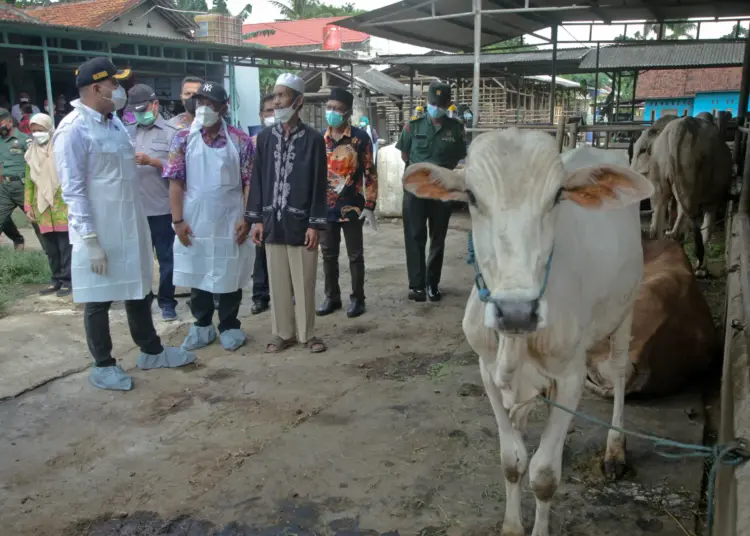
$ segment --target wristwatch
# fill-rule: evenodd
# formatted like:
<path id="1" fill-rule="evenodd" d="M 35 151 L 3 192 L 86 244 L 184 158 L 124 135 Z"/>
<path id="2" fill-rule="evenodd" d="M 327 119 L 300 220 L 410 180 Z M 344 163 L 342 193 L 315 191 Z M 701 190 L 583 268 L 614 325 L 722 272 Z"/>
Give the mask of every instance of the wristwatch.
<path id="1" fill-rule="evenodd" d="M 181 220 L 173 221 L 172 224 L 175 225 L 180 224 L 184 222 L 184 219 L 179 219 Z"/>

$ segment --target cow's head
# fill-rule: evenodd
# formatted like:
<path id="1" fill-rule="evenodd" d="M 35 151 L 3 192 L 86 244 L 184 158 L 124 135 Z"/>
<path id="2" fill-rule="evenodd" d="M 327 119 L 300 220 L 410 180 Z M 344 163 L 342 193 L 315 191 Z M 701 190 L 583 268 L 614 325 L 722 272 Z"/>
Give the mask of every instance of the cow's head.
<path id="1" fill-rule="evenodd" d="M 467 164 L 462 173 L 429 164 L 415 164 L 408 167 L 403 180 L 405 189 L 419 197 L 447 201 L 466 201 L 470 206 L 476 260 L 489 294 L 485 311 L 485 326 L 511 333 L 535 332 L 545 326 L 547 306 L 544 292 L 548 266 L 554 271 L 554 258 L 550 264 L 559 207 L 563 203 L 573 203 L 591 210 L 619 209 L 648 197 L 653 193 L 653 186 L 642 176 L 622 167 L 611 165 L 601 165 L 579 169 L 566 175 L 552 136 L 536 131 L 522 131 L 514 128 L 480 135 L 470 146 Z"/>
<path id="2" fill-rule="evenodd" d="M 631 169 L 636 172 L 648 177 L 651 165 L 653 144 L 669 122 L 679 118 L 675 115 L 665 115 L 648 128 L 644 130 L 633 146 L 631 160 Z"/>

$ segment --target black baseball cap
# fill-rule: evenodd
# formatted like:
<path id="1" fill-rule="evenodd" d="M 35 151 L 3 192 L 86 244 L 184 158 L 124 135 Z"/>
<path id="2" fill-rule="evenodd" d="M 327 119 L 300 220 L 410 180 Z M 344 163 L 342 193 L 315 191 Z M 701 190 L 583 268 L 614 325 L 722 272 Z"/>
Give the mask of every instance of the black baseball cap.
<path id="1" fill-rule="evenodd" d="M 227 103 L 228 99 L 228 96 L 222 84 L 205 80 L 202 84 L 199 90 L 195 93 L 194 97 L 204 97 L 218 103 L 223 104 Z"/>
<path id="2" fill-rule="evenodd" d="M 123 80 L 128 78 L 131 74 L 131 69 L 122 70 L 118 70 L 110 60 L 104 57 L 97 57 L 82 63 L 75 72 L 76 76 L 76 88 L 84 87 L 111 78 L 118 80 Z"/>
<path id="3" fill-rule="evenodd" d="M 141 112 L 145 110 L 149 104 L 158 99 L 153 89 L 149 86 L 145 84 L 137 84 L 128 91 L 128 105 L 125 111 L 136 112 Z"/>
<path id="4" fill-rule="evenodd" d="M 431 83 L 428 90 L 428 102 L 435 105 L 447 107 L 451 100 L 451 86 L 444 82 L 438 80 Z"/>

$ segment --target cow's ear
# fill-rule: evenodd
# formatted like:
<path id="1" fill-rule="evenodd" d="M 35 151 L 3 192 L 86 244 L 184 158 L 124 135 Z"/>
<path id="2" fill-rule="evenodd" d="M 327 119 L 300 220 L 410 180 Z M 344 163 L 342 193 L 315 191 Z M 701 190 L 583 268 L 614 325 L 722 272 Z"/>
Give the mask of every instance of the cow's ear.
<path id="1" fill-rule="evenodd" d="M 561 199 L 569 200 L 585 208 L 609 210 L 621 208 L 641 201 L 652 196 L 654 192 L 654 185 L 642 175 L 632 170 L 617 165 L 599 165 L 597 166 L 577 169 L 567 176 L 563 186 Z"/>
<path id="2" fill-rule="evenodd" d="M 403 179 L 403 185 L 405 190 L 421 198 L 431 199 L 443 201 L 457 201 L 468 202 L 469 198 L 467 193 L 465 180 L 462 172 L 449 170 L 429 163 L 412 164 L 406 169 Z"/>

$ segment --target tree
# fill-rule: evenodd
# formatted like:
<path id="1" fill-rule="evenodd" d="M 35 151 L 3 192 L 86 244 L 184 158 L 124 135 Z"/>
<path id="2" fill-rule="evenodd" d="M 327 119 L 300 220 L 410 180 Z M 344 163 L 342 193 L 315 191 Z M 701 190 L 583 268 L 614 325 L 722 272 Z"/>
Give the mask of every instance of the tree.
<path id="1" fill-rule="evenodd" d="M 727 34 L 721 37 L 721 39 L 730 39 L 743 38 L 747 37 L 748 33 L 747 29 L 743 27 L 739 23 L 735 23 L 730 33 Z"/>
<path id="2" fill-rule="evenodd" d="M 228 8 L 226 0 L 213 0 L 212 7 L 209 13 L 214 13 L 228 16 L 232 16 Z"/>
<path id="3" fill-rule="evenodd" d="M 364 10 L 355 9 L 353 3 L 348 3 L 343 6 L 335 6 L 327 4 L 318 0 L 269 0 L 272 5 L 281 11 L 282 16 L 289 20 L 297 20 L 313 18 L 340 16 L 352 16 L 357 14 L 364 13 Z"/>
<path id="4" fill-rule="evenodd" d="M 208 8 L 206 0 L 173 0 L 174 3 L 177 9 L 185 11 L 190 11 L 199 12 L 203 13 L 208 12 Z"/>
<path id="5" fill-rule="evenodd" d="M 535 45 L 529 45 L 524 43 L 524 36 L 523 35 L 490 45 L 484 48 L 483 51 L 488 52 L 516 52 L 537 50 L 539 48 Z"/>

